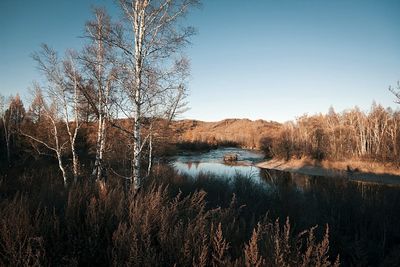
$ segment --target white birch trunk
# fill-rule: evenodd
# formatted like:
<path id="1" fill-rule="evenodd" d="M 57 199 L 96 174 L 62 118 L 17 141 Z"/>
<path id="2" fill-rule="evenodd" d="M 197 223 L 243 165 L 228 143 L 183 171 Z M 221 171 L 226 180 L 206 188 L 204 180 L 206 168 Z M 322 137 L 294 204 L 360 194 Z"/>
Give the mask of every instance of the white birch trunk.
<path id="1" fill-rule="evenodd" d="M 98 92 L 98 126 L 97 130 L 96 151 L 96 157 L 94 167 L 92 173 L 93 176 L 95 176 L 97 181 L 101 180 L 102 174 L 101 149 L 101 145 L 103 137 L 102 132 L 103 122 L 102 101 L 103 101 L 102 96 L 101 82 L 99 80 L 98 87 L 99 85 Z"/>
<path id="2" fill-rule="evenodd" d="M 75 126 L 73 134 L 71 141 L 71 147 L 73 159 L 73 166 L 74 180 L 75 184 L 78 180 L 79 174 L 79 161 L 78 156 L 76 152 L 76 140 L 79 128 L 80 128 L 79 120 L 78 101 L 78 91 L 76 81 L 75 79 L 74 84 L 74 106 L 75 122 Z"/>
<path id="3" fill-rule="evenodd" d="M 152 166 L 152 157 L 153 145 L 152 140 L 153 142 L 153 136 L 151 132 L 150 131 L 149 142 L 149 148 L 148 165 L 147 176 L 149 176 L 151 172 Z"/>
<path id="4" fill-rule="evenodd" d="M 54 135 L 55 145 L 54 151 L 56 152 L 59 168 L 61 170 L 65 187 L 69 186 L 68 185 L 67 174 L 65 169 L 64 166 L 62 158 L 62 146 L 60 146 L 58 134 L 58 131 L 56 122 L 51 118 L 51 119 L 53 126 Z"/>
<path id="5" fill-rule="evenodd" d="M 105 141 L 106 127 L 106 121 L 103 115 L 99 115 L 98 124 L 97 134 L 96 149 L 96 155 L 95 164 L 92 173 L 93 176 L 95 176 L 97 181 L 98 181 L 102 180 L 104 175 L 103 172 L 103 156 L 105 148 L 106 140 Z"/>
<path id="6" fill-rule="evenodd" d="M 61 170 L 63 178 L 65 188 L 66 187 L 68 186 L 67 175 L 65 169 L 63 165 L 62 156 L 60 152 L 58 151 L 56 151 L 56 152 L 59 168 Z"/>
<path id="7" fill-rule="evenodd" d="M 92 176 L 96 177 L 96 180 L 99 181 L 103 180 L 104 176 L 103 169 L 103 156 L 105 148 L 106 142 L 106 120 L 108 116 L 108 112 L 107 112 L 109 96 L 111 88 L 111 81 L 112 77 L 107 77 L 109 78 L 108 83 L 104 88 L 103 80 L 104 72 L 104 57 L 103 34 L 101 30 L 103 26 L 103 14 L 96 14 L 97 22 L 96 31 L 93 35 L 97 44 L 96 54 L 97 60 L 95 68 L 96 72 L 95 74 L 97 82 L 98 97 L 97 101 L 98 117 L 97 129 L 96 150 L 96 155 L 94 167 L 92 172 Z"/>
<path id="8" fill-rule="evenodd" d="M 73 131 L 70 126 L 69 117 L 69 110 L 68 101 L 66 98 L 65 92 L 63 88 L 59 88 L 62 95 L 63 104 L 64 112 L 64 120 L 67 130 L 69 138 L 70 146 L 72 155 L 72 159 L 74 183 L 78 182 L 79 172 L 79 161 L 78 156 L 76 152 L 76 139 L 78 131 L 80 126 L 79 122 L 78 99 L 78 91 L 77 84 L 76 75 L 72 59 L 71 58 L 70 62 L 73 69 L 73 75 L 74 89 L 73 98 L 74 104 L 73 102 L 74 125 Z"/>
<path id="9" fill-rule="evenodd" d="M 141 108 L 142 102 L 141 95 L 142 85 L 143 51 L 143 46 L 145 31 L 145 12 L 148 2 L 146 1 L 135 1 L 134 23 L 135 43 L 134 45 L 135 49 L 135 82 L 134 109 L 134 153 L 132 163 L 132 177 L 135 191 L 137 190 L 142 186 L 141 173 L 140 162 L 141 164 L 141 150 L 142 146 L 141 141 Z"/>
<path id="10" fill-rule="evenodd" d="M 92 176 L 96 177 L 96 180 L 99 180 L 101 176 L 101 165 L 100 152 L 101 134 L 102 116 L 103 115 L 99 114 L 98 121 L 97 135 L 96 146 L 96 155 L 94 167 L 92 172 Z"/>

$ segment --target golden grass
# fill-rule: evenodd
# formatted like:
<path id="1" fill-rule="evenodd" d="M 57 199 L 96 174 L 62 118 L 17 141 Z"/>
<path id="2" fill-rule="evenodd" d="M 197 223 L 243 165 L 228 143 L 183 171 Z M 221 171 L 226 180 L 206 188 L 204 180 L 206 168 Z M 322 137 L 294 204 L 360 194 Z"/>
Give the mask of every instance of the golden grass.
<path id="1" fill-rule="evenodd" d="M 391 163 L 385 163 L 369 161 L 354 160 L 342 161 L 331 161 L 325 160 L 321 162 L 322 167 L 330 169 L 340 170 L 343 171 L 347 170 L 348 165 L 352 170 L 357 169 L 361 172 L 368 172 L 378 174 L 387 174 L 400 175 L 400 169 Z"/>
<path id="2" fill-rule="evenodd" d="M 396 167 L 394 164 L 369 161 L 354 160 L 340 161 L 325 160 L 321 161 L 309 158 L 304 158 L 300 159 L 291 159 L 288 161 L 281 159 L 273 159 L 256 165 L 262 168 L 267 168 L 294 172 L 302 170 L 307 170 L 308 174 L 332 176 L 329 174 L 336 174 L 340 176 L 345 176 L 348 171 L 355 171 L 363 173 L 370 173 L 380 175 L 386 174 L 393 175 L 400 175 L 400 168 Z"/>

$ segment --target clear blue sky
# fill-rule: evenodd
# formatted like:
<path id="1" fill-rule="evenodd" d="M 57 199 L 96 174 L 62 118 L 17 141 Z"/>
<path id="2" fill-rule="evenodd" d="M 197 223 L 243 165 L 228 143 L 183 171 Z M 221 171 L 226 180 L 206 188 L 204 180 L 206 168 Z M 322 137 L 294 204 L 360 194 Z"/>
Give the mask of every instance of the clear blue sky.
<path id="1" fill-rule="evenodd" d="M 206 120 L 219 120 L 225 118 L 243 118 L 285 121 L 307 113 L 327 112 L 331 105 L 338 111 L 358 105 L 362 110 L 368 110 L 373 100 L 385 106 L 398 107 L 393 102 L 394 98 L 388 90 L 388 85 L 395 85 L 400 76 L 400 0 L 250 0 L 246 1 L 226 0 L 204 0 L 202 8 L 194 11 L 186 20 L 198 29 L 198 35 L 191 39 L 193 43 L 185 52 L 191 58 L 192 68 L 189 102 L 190 110 L 182 117 Z M 94 5 L 107 6 L 115 17 L 116 9 L 112 0 L 36 0 L 0 0 L 0 92 L 4 95 L 19 93 L 25 95 L 32 81 L 41 79 L 30 56 L 43 41 L 62 52 L 67 48 L 80 48 L 82 40 L 78 37 L 83 33 L 84 22 L 90 17 L 90 7 Z"/>

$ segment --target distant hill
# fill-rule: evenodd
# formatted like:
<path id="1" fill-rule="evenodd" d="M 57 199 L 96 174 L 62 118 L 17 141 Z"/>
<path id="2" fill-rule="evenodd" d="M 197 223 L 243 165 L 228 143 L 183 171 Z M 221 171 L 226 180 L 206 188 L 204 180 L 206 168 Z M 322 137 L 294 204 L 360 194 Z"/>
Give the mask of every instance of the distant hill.
<path id="1" fill-rule="evenodd" d="M 193 120 L 184 120 L 174 121 L 171 126 L 177 137 L 177 142 L 202 142 L 212 144 L 216 144 L 230 142 L 239 144 L 243 147 L 255 149 L 260 147 L 260 140 L 264 137 L 272 137 L 276 135 L 282 124 L 273 121 L 257 120 L 253 121 L 248 119 L 226 119 L 218 122 L 208 122 Z"/>

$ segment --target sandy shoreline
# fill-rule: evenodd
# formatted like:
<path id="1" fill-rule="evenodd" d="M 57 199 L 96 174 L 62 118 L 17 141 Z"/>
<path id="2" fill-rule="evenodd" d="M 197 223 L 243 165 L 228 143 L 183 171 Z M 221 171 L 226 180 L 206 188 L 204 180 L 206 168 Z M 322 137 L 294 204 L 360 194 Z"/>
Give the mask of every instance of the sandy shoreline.
<path id="1" fill-rule="evenodd" d="M 350 180 L 377 183 L 381 183 L 391 185 L 400 185 L 400 174 L 398 170 L 394 169 L 389 169 L 385 170 L 382 166 L 377 167 L 371 163 L 361 162 L 353 163 L 353 165 L 342 162 L 317 162 L 310 160 L 291 160 L 287 161 L 275 159 L 272 159 L 267 161 L 259 163 L 256 166 L 260 168 L 291 172 L 307 175 L 331 177 L 339 177 L 346 178 Z M 347 166 L 354 166 L 353 168 L 350 167 L 351 171 L 347 171 Z"/>

